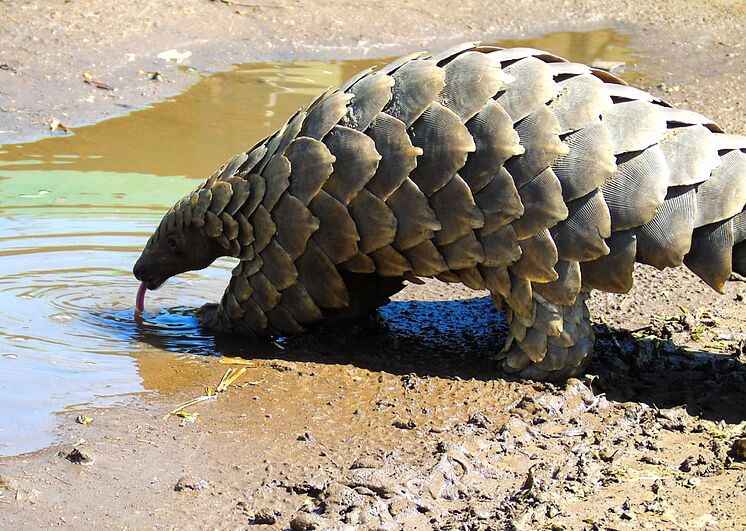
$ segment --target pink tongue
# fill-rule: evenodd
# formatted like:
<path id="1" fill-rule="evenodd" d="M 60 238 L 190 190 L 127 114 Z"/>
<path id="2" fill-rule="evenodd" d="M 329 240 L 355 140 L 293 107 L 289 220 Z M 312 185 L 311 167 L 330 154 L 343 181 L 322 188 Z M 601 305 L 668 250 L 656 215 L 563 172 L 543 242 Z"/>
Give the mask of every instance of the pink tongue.
<path id="1" fill-rule="evenodd" d="M 145 293 L 147 289 L 145 282 L 142 282 L 138 290 L 136 297 L 136 309 L 139 313 L 144 311 L 144 305 Z"/>

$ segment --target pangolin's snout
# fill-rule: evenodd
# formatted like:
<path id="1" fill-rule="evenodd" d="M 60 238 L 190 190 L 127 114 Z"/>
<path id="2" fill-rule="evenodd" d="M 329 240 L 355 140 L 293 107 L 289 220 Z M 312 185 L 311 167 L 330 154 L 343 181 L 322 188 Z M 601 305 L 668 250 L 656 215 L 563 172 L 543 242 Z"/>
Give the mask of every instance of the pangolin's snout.
<path id="1" fill-rule="evenodd" d="M 133 274 L 137 280 L 143 281 L 142 280 L 142 266 L 140 260 L 138 260 L 135 264 L 133 268 Z"/>
<path id="2" fill-rule="evenodd" d="M 135 278 L 140 281 L 146 286 L 148 290 L 155 290 L 162 286 L 168 278 L 168 276 L 155 274 L 145 261 L 143 256 L 141 256 L 134 265 L 132 271 Z"/>

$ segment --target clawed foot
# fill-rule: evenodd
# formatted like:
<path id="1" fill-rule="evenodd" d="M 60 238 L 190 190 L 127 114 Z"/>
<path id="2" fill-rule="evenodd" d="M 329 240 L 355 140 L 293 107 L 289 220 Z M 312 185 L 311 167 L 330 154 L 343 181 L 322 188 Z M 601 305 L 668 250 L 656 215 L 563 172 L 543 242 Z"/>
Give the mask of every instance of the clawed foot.
<path id="1" fill-rule="evenodd" d="M 562 381 L 568 378 L 582 375 L 591 359 L 593 351 L 593 339 L 584 339 L 570 347 L 561 347 L 550 345 L 541 359 L 533 360 L 514 343 L 507 351 L 500 353 L 500 369 L 506 373 L 517 375 L 523 378 L 541 381 Z"/>
<path id="2" fill-rule="evenodd" d="M 216 303 L 207 303 L 198 309 L 196 313 L 197 317 L 200 322 L 201 326 L 210 331 L 215 332 L 220 331 L 218 312 L 219 305 Z"/>

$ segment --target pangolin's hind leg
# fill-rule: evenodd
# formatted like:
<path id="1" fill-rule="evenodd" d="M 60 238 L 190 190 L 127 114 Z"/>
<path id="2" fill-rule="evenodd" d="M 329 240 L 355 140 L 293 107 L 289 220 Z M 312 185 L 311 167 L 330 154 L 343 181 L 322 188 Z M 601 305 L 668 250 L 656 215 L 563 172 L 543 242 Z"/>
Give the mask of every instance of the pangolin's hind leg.
<path id="1" fill-rule="evenodd" d="M 532 310 L 530 316 L 522 315 L 510 308 L 507 309 L 506 316 L 510 326 L 510 332 L 503 351 L 499 354 L 501 367 L 506 373 L 517 374 L 524 378 L 539 380 L 560 381 L 583 373 L 591 359 L 594 343 L 594 335 L 586 302 L 589 296 L 588 292 L 580 292 L 571 304 L 563 305 L 550 302 L 535 291 L 532 297 Z"/>
<path id="2" fill-rule="evenodd" d="M 581 290 L 580 268 L 578 262 L 560 260 L 553 264 L 553 281 L 531 281 L 518 274 L 527 272 L 526 267 L 488 268 L 480 266 L 480 270 L 497 308 L 505 306 L 510 331 L 504 347 L 498 356 L 501 369 L 508 373 L 537 380 L 562 380 L 582 373 L 591 359 L 594 338 L 586 302 L 589 296 L 589 290 Z"/>

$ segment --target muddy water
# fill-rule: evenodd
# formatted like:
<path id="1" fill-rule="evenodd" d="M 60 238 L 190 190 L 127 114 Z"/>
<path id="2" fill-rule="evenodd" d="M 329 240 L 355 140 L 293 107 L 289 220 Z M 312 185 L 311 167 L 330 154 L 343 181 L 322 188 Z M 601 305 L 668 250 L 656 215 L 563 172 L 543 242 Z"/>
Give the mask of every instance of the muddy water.
<path id="1" fill-rule="evenodd" d="M 350 61 L 337 63 L 247 64 L 227 73 L 211 75 L 180 96 L 156 106 L 63 135 L 28 144 L 0 146 L 0 455 L 13 455 L 42 447 L 54 441 L 55 412 L 88 404 L 106 405 L 119 396 L 151 390 L 165 393 L 200 376 L 197 354 L 238 353 L 247 356 L 313 358 L 317 351 L 338 349 L 302 338 L 298 346 L 280 354 L 275 347 L 215 340 L 199 331 L 190 309 L 219 297 L 233 264 L 224 259 L 205 271 L 182 275 L 148 296 L 143 322 L 133 320 L 134 295 L 138 285 L 129 272 L 142 246 L 165 209 L 234 153 L 243 150 L 281 125 L 288 115 L 327 88 L 340 85 L 346 78 L 376 61 Z M 392 331 L 364 347 L 354 341 L 344 348 L 367 351 L 368 357 L 355 357 L 357 363 L 372 369 L 395 372 L 406 369 L 448 376 L 452 365 L 464 364 L 464 342 L 473 350 L 489 349 L 494 337 L 475 338 L 474 330 L 486 330 L 492 316 L 485 301 L 418 303 L 395 302 L 385 311 Z M 629 49 L 626 38 L 609 30 L 586 33 L 560 33 L 529 41 L 508 41 L 499 45 L 539 47 L 580 62 L 617 61 L 639 64 L 641 59 Z M 436 367 L 409 353 L 428 346 L 408 338 L 424 328 L 458 352 Z M 628 76 L 639 76 L 641 71 L 628 68 Z"/>

